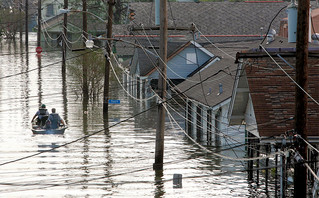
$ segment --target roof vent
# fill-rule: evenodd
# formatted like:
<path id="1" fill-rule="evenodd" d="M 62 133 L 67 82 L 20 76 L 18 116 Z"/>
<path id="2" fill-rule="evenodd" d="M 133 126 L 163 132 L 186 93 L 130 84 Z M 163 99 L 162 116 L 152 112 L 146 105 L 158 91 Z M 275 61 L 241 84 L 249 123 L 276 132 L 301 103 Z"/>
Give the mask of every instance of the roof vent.
<path id="1" fill-rule="evenodd" d="M 219 83 L 219 93 L 216 95 L 221 95 L 223 92 L 223 88 L 222 83 Z"/>
<path id="2" fill-rule="evenodd" d="M 265 44 L 268 44 L 275 40 L 276 32 L 274 29 L 271 29 L 267 35 L 267 43 Z"/>

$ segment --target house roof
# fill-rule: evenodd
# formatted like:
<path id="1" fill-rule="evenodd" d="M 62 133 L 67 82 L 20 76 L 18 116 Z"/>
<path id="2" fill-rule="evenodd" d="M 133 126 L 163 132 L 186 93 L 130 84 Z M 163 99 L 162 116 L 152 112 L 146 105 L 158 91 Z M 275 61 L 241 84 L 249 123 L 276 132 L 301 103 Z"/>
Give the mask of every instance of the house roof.
<path id="1" fill-rule="evenodd" d="M 182 93 L 189 98 L 208 106 L 212 107 L 226 100 L 231 96 L 234 78 L 236 70 L 236 64 L 234 63 L 234 59 L 228 58 L 224 58 L 219 61 L 211 65 L 207 68 L 200 72 L 198 72 L 191 77 L 186 79 L 186 80 L 178 85 L 174 89 L 177 91 Z M 222 93 L 220 93 L 220 84 L 222 87 Z"/>
<path id="2" fill-rule="evenodd" d="M 221 59 L 212 65 L 211 65 L 199 73 L 198 72 L 189 78 L 185 81 L 176 86 L 176 90 L 183 93 L 187 97 L 197 101 L 205 105 L 213 107 L 230 98 L 232 94 L 235 77 L 236 74 L 237 64 L 235 64 L 235 59 L 237 52 L 249 49 L 256 45 L 256 41 L 244 41 L 242 42 L 213 43 L 208 42 L 204 43 L 201 43 L 202 46 Z M 218 95 L 219 91 L 219 85 L 221 84 L 223 88 L 223 93 Z M 199 83 L 202 79 L 203 83 Z"/>
<path id="3" fill-rule="evenodd" d="M 236 84 L 235 91 L 232 100 L 234 100 L 231 111 L 230 123 L 236 124 L 245 117 L 245 111 L 249 95 L 251 98 L 257 125 L 259 136 L 264 137 L 277 136 L 283 134 L 289 130 L 294 129 L 294 122 L 293 120 L 295 108 L 295 85 L 292 81 L 278 66 L 269 56 L 254 49 L 247 52 L 243 52 L 238 56 L 242 57 L 244 63 L 241 72 L 238 72 L 237 79 L 238 83 Z M 295 61 L 295 51 L 296 43 L 288 43 L 279 38 L 277 42 L 270 44 L 268 50 L 272 50 L 274 56 L 273 57 L 277 62 L 293 79 L 295 75 Z M 308 73 L 309 93 L 315 100 L 319 101 L 319 96 L 318 92 L 319 86 L 319 80 L 318 76 L 319 72 L 319 58 L 310 56 L 308 60 Z M 319 132 L 319 106 L 309 99 L 308 102 L 308 136 L 318 136 Z M 319 51 L 313 51 L 313 56 L 319 56 Z M 288 55 L 282 59 L 276 54 L 284 55 L 288 53 Z M 312 48 L 317 45 L 312 44 L 308 47 Z M 247 87 L 249 91 L 241 91 Z M 250 56 L 244 56 L 248 54 Z"/>
<path id="4" fill-rule="evenodd" d="M 156 70 L 155 65 L 157 65 L 158 60 L 159 48 L 159 41 L 158 39 L 154 39 L 150 40 L 140 38 L 142 39 L 137 39 L 137 43 L 145 48 L 146 48 L 146 50 L 141 48 L 136 48 L 136 54 L 138 58 L 138 62 L 141 76 L 146 76 L 150 74 Z M 180 50 L 189 45 L 189 43 L 181 42 L 168 42 L 167 51 L 168 60 L 169 58 L 177 54 L 179 50 Z M 131 72 L 135 72 L 137 68 L 138 64 L 133 64 L 131 68 Z"/>
<path id="5" fill-rule="evenodd" d="M 233 2 L 226 1 L 222 2 L 168 2 L 168 26 L 173 28 L 188 27 L 190 28 L 193 22 L 203 35 L 209 35 L 222 36 L 229 35 L 229 37 L 211 37 L 216 42 L 226 40 L 230 41 L 252 39 L 246 35 L 252 35 L 256 36 L 266 34 L 268 27 L 272 20 L 280 10 L 282 8 L 290 4 L 287 2 Z M 136 14 L 133 22 L 131 23 L 132 27 L 139 28 L 141 23 L 146 28 L 155 26 L 155 6 L 153 2 L 139 2 L 137 3 L 129 3 L 130 7 Z M 281 19 L 287 16 L 286 10 L 282 10 L 273 22 L 271 28 L 272 28 L 279 32 L 279 25 Z M 179 33 L 185 34 L 191 31 L 184 31 Z M 319 7 L 314 3 L 312 3 L 313 7 Z M 154 29 L 150 34 L 155 33 Z M 142 30 L 140 34 L 145 34 Z"/>
<path id="6" fill-rule="evenodd" d="M 89 14 L 87 16 L 88 33 L 90 34 L 99 35 L 106 34 L 107 29 L 106 28 L 107 21 L 101 21 L 101 19 L 97 19 L 96 17 Z M 68 24 L 73 26 L 77 28 L 78 30 L 82 30 L 83 24 L 83 13 L 81 12 L 70 12 L 69 11 L 67 20 Z M 64 14 L 59 14 L 49 19 L 44 23 L 42 25 L 45 30 L 46 28 L 49 33 L 53 27 L 57 26 L 61 26 L 59 29 L 60 32 L 62 30 L 62 25 L 64 18 Z M 123 35 L 128 33 L 126 30 L 127 26 L 125 25 L 113 25 L 112 30 L 113 34 L 119 34 Z"/>

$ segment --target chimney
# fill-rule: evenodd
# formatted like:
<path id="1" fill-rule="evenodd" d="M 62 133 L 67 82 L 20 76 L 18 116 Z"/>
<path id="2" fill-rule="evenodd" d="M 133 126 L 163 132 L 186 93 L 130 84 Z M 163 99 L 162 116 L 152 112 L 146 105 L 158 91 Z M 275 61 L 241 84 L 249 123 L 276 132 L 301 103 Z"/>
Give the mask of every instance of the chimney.
<path id="1" fill-rule="evenodd" d="M 292 0 L 291 4 L 287 7 L 288 19 L 288 42 L 296 42 L 296 38 L 297 24 L 298 6 L 295 1 L 296 0 Z"/>

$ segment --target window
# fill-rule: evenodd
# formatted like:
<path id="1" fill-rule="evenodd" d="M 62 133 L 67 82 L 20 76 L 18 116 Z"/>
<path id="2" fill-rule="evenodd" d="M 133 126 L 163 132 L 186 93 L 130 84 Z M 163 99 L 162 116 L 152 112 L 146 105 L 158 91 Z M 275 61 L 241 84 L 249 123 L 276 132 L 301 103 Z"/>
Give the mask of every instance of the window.
<path id="1" fill-rule="evenodd" d="M 53 4 L 49 4 L 47 5 L 47 9 L 46 16 L 49 17 L 50 17 L 54 15 L 54 8 Z"/>
<path id="2" fill-rule="evenodd" d="M 187 53 L 186 56 L 186 64 L 197 64 L 197 62 L 196 53 Z"/>

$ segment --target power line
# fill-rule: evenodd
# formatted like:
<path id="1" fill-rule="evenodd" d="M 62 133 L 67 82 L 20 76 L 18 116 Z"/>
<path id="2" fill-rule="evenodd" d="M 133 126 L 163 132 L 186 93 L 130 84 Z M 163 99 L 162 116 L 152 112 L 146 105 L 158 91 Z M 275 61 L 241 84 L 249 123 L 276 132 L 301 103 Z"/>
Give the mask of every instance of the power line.
<path id="1" fill-rule="evenodd" d="M 295 85 L 299 88 L 314 102 L 318 105 L 319 105 L 319 102 L 317 101 L 307 92 L 291 77 L 279 64 L 269 53 L 262 45 L 259 45 L 266 53 L 272 60 L 284 73 Z"/>
<path id="2" fill-rule="evenodd" d="M 28 71 L 18 73 L 14 74 L 1 77 L 0 76 L 0 80 L 3 79 L 12 77 L 17 76 L 28 73 L 32 71 L 38 70 L 39 68 L 38 66 L 38 68 L 28 70 Z M 87 54 L 94 52 L 92 51 L 94 50 L 87 52 L 86 52 L 82 54 L 68 58 L 66 59 L 69 60 L 74 59 L 84 55 Z M 47 65 L 43 66 L 40 67 L 40 68 L 44 68 L 57 64 L 61 63 L 63 61 L 56 61 L 58 62 L 51 63 Z"/>
<path id="3" fill-rule="evenodd" d="M 279 11 L 278 11 L 269 24 L 267 31 L 263 39 L 260 44 L 261 45 L 267 37 L 268 33 L 273 22 L 283 9 L 287 8 L 287 6 L 282 7 Z"/>

